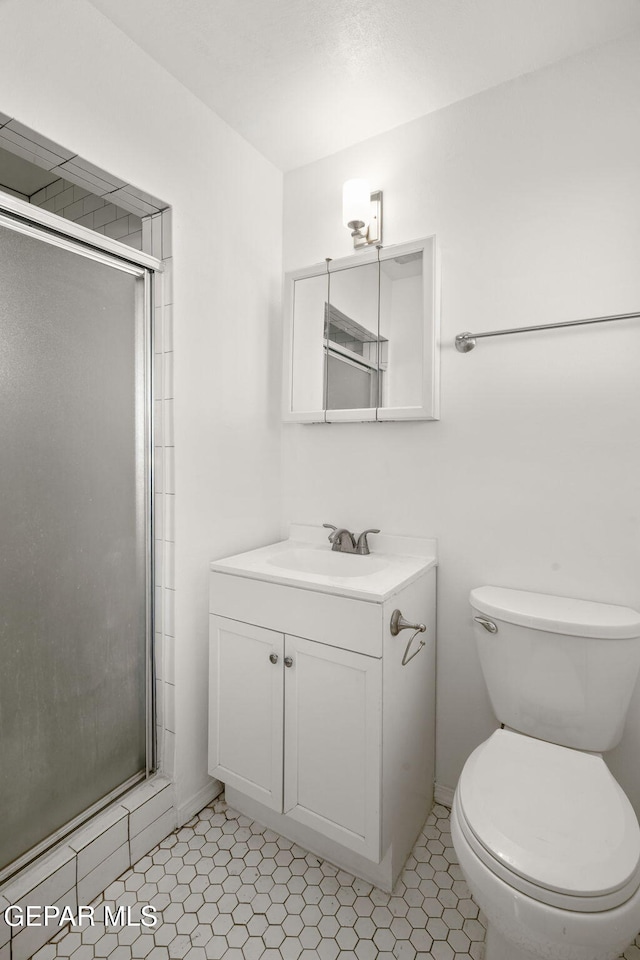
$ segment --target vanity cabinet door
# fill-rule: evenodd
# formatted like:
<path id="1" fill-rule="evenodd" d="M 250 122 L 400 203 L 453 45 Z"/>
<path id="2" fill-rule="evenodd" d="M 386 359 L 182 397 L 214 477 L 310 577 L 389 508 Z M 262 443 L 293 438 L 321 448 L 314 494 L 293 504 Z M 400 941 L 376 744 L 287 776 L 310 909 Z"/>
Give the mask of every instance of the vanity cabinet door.
<path id="1" fill-rule="evenodd" d="M 377 863 L 380 858 L 381 720 L 382 663 L 379 659 L 288 635 L 285 639 L 285 751 L 284 814 Z"/>
<path id="2" fill-rule="evenodd" d="M 221 617 L 210 615 L 210 630 L 209 773 L 272 809 L 282 811 L 283 757 L 283 662 L 284 634 Z"/>

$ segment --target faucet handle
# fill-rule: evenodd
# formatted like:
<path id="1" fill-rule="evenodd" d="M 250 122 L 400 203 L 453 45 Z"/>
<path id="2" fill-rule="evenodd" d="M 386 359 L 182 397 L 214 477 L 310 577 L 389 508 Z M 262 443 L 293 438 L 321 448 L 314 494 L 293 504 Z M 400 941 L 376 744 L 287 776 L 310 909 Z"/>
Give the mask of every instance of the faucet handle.
<path id="1" fill-rule="evenodd" d="M 338 528 L 331 524 L 325 523 L 324 522 L 323 527 L 331 530 L 333 532 L 328 536 L 328 540 L 333 543 L 334 539 L 334 535 Z"/>
<path id="2" fill-rule="evenodd" d="M 358 538 L 356 549 L 356 553 L 360 555 L 369 555 L 370 551 L 367 539 L 367 534 L 371 533 L 374 534 L 380 533 L 380 530 L 371 528 L 362 532 Z"/>

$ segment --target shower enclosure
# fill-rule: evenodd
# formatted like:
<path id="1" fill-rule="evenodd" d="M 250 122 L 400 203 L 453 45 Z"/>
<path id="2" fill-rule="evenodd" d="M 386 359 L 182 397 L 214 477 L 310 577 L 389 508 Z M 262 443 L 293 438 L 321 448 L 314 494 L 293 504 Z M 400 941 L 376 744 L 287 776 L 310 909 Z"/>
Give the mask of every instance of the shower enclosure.
<path id="1" fill-rule="evenodd" d="M 143 265 L 102 250 L 0 210 L 0 879 L 4 879 L 150 772 L 153 768 L 151 463 L 150 450 L 150 331 L 152 272 Z"/>

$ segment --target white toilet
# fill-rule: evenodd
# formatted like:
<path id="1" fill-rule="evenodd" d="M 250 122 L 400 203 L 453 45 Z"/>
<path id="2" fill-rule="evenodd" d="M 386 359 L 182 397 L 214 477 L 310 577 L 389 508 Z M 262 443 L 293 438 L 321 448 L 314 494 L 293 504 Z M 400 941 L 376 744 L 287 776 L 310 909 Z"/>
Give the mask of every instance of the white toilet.
<path id="1" fill-rule="evenodd" d="M 468 886 L 488 921 L 485 960 L 614 960 L 628 947 L 640 929 L 640 829 L 632 806 L 600 756 L 619 742 L 640 666 L 640 614 L 630 608 L 487 586 L 472 590 L 470 597 L 480 662 L 495 713 L 502 726 L 474 751 L 465 764 L 456 790 L 451 819 L 452 840 Z"/>

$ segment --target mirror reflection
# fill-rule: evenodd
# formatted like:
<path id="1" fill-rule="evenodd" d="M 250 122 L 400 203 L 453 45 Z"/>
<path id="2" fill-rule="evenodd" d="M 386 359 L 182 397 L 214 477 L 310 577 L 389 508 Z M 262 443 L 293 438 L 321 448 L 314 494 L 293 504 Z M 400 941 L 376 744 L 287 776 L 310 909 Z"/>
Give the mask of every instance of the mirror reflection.
<path id="1" fill-rule="evenodd" d="M 422 398 L 424 321 L 423 255 L 422 250 L 380 261 L 380 342 L 384 345 L 381 349 L 380 370 L 381 386 L 380 407 L 408 407 L 420 405 Z"/>
<path id="2" fill-rule="evenodd" d="M 325 307 L 325 331 L 326 374 L 325 409 L 330 410 L 377 408 L 379 401 L 378 297 L 378 263 L 374 262 L 330 273 L 329 300 Z"/>

